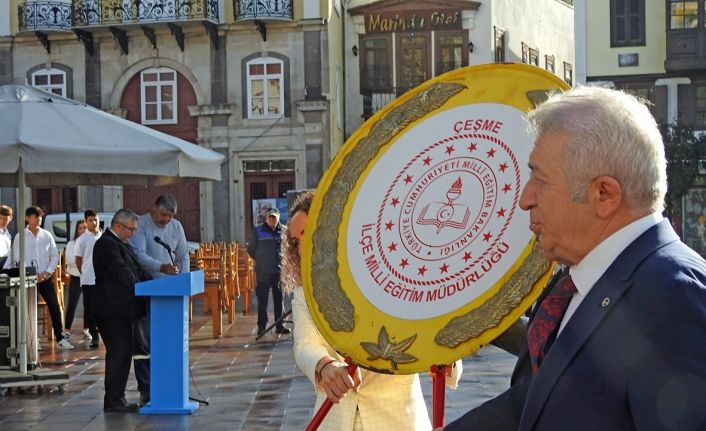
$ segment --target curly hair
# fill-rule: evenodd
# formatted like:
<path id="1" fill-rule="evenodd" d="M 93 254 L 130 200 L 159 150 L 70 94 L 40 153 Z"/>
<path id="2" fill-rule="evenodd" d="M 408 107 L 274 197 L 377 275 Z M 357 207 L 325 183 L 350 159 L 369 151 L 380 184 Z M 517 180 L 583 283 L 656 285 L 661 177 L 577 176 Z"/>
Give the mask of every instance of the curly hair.
<path id="1" fill-rule="evenodd" d="M 302 284 L 301 277 L 301 259 L 298 246 L 300 242 L 290 235 L 290 231 L 288 228 L 285 233 L 285 238 L 281 245 L 282 258 L 281 273 L 281 281 L 285 292 L 289 293 Z M 302 212 L 308 214 L 314 195 L 314 191 L 312 190 L 299 194 L 289 209 L 288 213 L 289 221 L 297 212 Z"/>

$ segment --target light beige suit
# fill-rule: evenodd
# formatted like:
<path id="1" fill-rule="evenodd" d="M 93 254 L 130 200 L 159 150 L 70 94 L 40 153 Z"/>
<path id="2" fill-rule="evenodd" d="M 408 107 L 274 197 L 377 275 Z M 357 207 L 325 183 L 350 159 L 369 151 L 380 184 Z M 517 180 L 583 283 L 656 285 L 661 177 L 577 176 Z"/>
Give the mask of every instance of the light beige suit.
<path id="1" fill-rule="evenodd" d="M 320 431 L 329 431 L 376 430 L 393 431 L 428 430 L 432 428 L 420 385 L 419 375 L 390 375 L 361 370 L 361 382 L 357 393 L 351 391 L 336 405 L 332 408 L 319 428 Z M 317 394 L 315 413 L 326 398 L 326 393 L 317 388 L 315 373 L 315 367 L 321 358 L 329 356 L 343 360 L 325 341 L 315 326 L 306 304 L 303 288 L 295 288 L 292 305 L 294 324 L 294 350 L 295 360 L 298 366 L 311 382 Z M 447 377 L 447 386 L 455 388 L 461 373 L 461 361 L 458 361 L 452 376 Z M 359 417 L 355 418 L 358 410 Z"/>

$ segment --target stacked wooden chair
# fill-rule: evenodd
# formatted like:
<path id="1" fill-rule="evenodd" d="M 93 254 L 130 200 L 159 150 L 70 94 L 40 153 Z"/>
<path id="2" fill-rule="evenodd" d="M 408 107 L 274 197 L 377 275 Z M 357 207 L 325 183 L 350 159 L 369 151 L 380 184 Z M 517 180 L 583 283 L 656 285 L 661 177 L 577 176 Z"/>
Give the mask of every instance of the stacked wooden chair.
<path id="1" fill-rule="evenodd" d="M 236 301 L 240 296 L 240 287 L 238 273 L 238 243 L 232 242 L 225 245 L 225 250 L 227 270 L 226 275 L 227 296 L 226 297 L 228 313 L 228 320 L 230 324 L 235 320 L 236 306 Z"/>
<path id="2" fill-rule="evenodd" d="M 255 265 L 254 261 L 248 254 L 246 246 L 242 245 L 237 246 L 238 270 L 238 275 L 242 304 L 243 314 L 247 314 L 249 312 L 250 304 L 256 281 L 255 278 Z"/>
<path id="3" fill-rule="evenodd" d="M 193 296 L 191 299 L 204 298 L 204 312 L 210 311 L 212 317 L 213 337 L 216 338 L 222 335 L 222 312 L 225 307 L 227 294 L 226 293 L 227 286 L 226 282 L 227 264 L 226 266 L 225 248 L 218 244 L 212 244 L 206 243 L 201 245 L 199 249 L 193 257 L 192 269 L 200 269 L 204 271 L 204 293 Z"/>
<path id="4" fill-rule="evenodd" d="M 236 302 L 238 298 L 242 298 L 243 315 L 248 313 L 255 284 L 254 260 L 248 255 L 246 247 L 233 242 L 229 243 L 202 243 L 197 251 L 190 253 L 190 264 L 191 270 L 204 270 L 204 293 L 191 297 L 190 308 L 190 317 L 193 310 L 192 299 L 203 298 L 203 311 L 212 315 L 214 338 L 222 335 L 222 312 L 226 312 L 228 323 L 233 323 L 236 316 Z"/>

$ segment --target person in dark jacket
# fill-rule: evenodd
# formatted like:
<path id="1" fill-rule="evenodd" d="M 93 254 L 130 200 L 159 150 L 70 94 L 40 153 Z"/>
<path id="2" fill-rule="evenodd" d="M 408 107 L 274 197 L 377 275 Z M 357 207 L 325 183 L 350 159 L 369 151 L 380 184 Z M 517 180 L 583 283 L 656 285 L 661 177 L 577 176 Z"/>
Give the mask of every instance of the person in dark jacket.
<path id="1" fill-rule="evenodd" d="M 283 228 L 280 222 L 280 215 L 277 208 L 270 208 L 266 213 L 266 222 L 254 228 L 248 248 L 248 253 L 256 262 L 256 293 L 258 304 L 258 336 L 262 335 L 267 327 L 268 319 L 267 310 L 270 289 L 272 291 L 275 321 L 279 323 L 282 316 L 283 302 L 282 291 L 280 283 L 280 271 L 281 255 L 280 248 L 283 232 Z M 280 323 L 276 327 L 276 334 L 287 334 L 291 331 Z"/>
<path id="2" fill-rule="evenodd" d="M 617 431 L 632 430 L 706 430 L 706 265 L 705 260 L 681 241 L 668 220 L 662 216 L 667 182 L 667 163 L 659 127 L 644 102 L 626 93 L 598 87 L 576 87 L 566 92 L 553 95 L 527 116 L 538 135 L 529 157 L 530 176 L 521 194 L 518 206 L 529 212 L 530 228 L 536 235 L 544 257 L 566 265 L 570 274 L 558 281 L 531 316 L 527 332 L 526 352 L 521 352 L 509 389 L 449 424 L 444 430 L 490 430 L 494 431 L 585 430 Z"/>
<path id="3" fill-rule="evenodd" d="M 110 228 L 96 241 L 93 251 L 93 263 L 95 275 L 95 288 L 91 304 L 91 311 L 94 315 L 97 326 L 106 348 L 104 412 L 135 412 L 140 405 L 126 402 L 125 391 L 133 353 L 133 322 L 146 314 L 145 298 L 135 296 L 135 283 L 151 279 L 148 273 L 141 268 L 128 243 L 137 226 L 138 216 L 129 209 L 121 209 L 114 214 Z"/>

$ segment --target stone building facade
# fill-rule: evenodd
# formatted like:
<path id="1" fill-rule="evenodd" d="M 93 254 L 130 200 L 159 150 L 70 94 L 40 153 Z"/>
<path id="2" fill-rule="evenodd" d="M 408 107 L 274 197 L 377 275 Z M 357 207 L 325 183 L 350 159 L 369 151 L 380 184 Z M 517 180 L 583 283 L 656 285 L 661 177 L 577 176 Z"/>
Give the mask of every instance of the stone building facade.
<path id="1" fill-rule="evenodd" d="M 331 66 L 341 56 L 341 11 L 325 0 L 190 0 L 182 3 L 174 0 L 82 0 L 30 1 L 0 0 L 0 16 L 8 16 L 0 21 L 0 84 L 26 82 L 86 103 L 224 154 L 227 160 L 221 167 L 222 181 L 185 184 L 160 189 L 148 189 L 115 185 L 69 189 L 58 187 L 33 190 L 30 199 L 50 212 L 63 212 L 68 192 L 68 210 L 77 211 L 94 207 L 108 212 L 126 206 L 141 212 L 148 209 L 157 194 L 167 191 L 176 195 L 179 201 L 179 216 L 191 241 L 247 240 L 253 221 L 253 201 L 283 199 L 287 190 L 314 187 L 330 161 L 332 148 L 340 147 L 343 140 L 343 127 L 335 127 L 336 104 L 331 87 L 337 69 Z M 2 189 L 2 202 L 14 200 L 13 190 Z"/>

